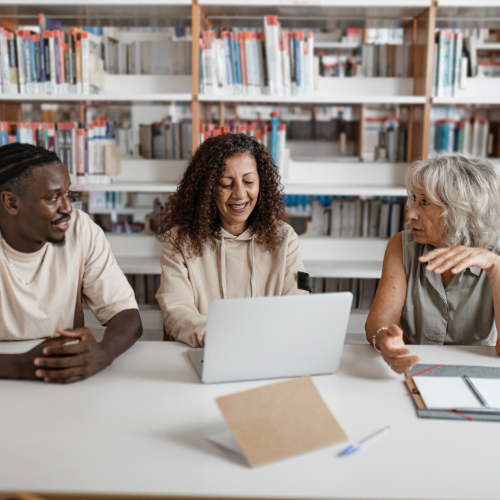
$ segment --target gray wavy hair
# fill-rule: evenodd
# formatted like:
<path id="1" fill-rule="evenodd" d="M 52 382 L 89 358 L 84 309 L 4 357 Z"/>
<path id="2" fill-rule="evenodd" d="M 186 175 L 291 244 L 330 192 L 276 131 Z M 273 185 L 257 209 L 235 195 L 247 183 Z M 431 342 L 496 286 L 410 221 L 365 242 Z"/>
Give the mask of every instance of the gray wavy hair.
<path id="1" fill-rule="evenodd" d="M 420 188 L 426 192 L 430 202 L 443 208 L 442 217 L 444 221 L 441 239 L 444 244 L 451 246 L 459 245 L 482 248 L 491 248 L 497 245 L 500 238 L 500 178 L 491 162 L 486 159 L 458 154 L 439 155 L 430 159 L 417 161 L 412 164 L 406 174 L 406 188 L 408 193 L 407 208 L 409 209 L 413 203 L 412 194 L 414 187 Z M 409 228 L 408 220 L 405 228 Z"/>

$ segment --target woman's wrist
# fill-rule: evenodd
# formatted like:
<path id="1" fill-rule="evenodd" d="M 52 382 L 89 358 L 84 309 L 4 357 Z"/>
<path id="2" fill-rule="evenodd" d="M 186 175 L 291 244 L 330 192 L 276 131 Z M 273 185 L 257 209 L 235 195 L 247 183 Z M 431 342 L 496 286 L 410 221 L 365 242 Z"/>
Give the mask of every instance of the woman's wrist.
<path id="1" fill-rule="evenodd" d="M 372 345 L 376 351 L 380 353 L 380 351 L 379 347 L 381 338 L 386 334 L 384 333 L 388 330 L 388 326 L 381 326 L 383 327 L 379 327 L 373 335 L 372 340 Z"/>
<path id="2" fill-rule="evenodd" d="M 500 277 L 500 256 L 495 254 L 492 254 L 495 256 L 493 260 L 492 265 L 490 266 L 486 269 L 485 270 L 487 274 L 490 279 L 493 277 L 498 278 Z"/>

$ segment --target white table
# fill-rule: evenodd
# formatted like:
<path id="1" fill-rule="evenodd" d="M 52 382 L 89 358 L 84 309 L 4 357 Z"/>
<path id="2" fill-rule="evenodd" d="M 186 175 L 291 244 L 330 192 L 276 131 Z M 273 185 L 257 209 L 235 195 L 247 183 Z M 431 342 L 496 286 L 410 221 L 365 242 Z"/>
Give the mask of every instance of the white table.
<path id="1" fill-rule="evenodd" d="M 186 347 L 180 343 L 142 342 L 116 360 L 110 368 L 89 380 L 68 386 L 32 382 L 0 381 L 0 491 L 18 491 L 84 494 L 115 494 L 176 496 L 296 498 L 498 499 L 500 495 L 500 424 L 490 422 L 446 421 L 419 419 L 402 377 L 392 373 L 370 346 L 345 345 L 340 372 L 335 375 L 314 377 L 315 383 L 329 407 L 352 441 L 357 440 L 386 425 L 391 424 L 390 435 L 349 458 L 338 458 L 337 453 L 345 444 L 332 447 L 255 469 L 244 466 L 207 441 L 206 437 L 226 429 L 214 399 L 218 397 L 273 382 L 266 381 L 205 386 L 200 383 L 185 354 Z M 489 347 L 443 347 L 415 346 L 410 349 L 419 355 L 422 363 L 444 363 L 500 366 L 500 357 Z"/>

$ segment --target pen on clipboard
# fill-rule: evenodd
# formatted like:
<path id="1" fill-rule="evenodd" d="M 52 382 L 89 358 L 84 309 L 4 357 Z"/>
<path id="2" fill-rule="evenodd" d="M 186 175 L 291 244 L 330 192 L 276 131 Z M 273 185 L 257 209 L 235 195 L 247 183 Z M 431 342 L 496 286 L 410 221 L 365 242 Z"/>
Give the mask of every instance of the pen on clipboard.
<path id="1" fill-rule="evenodd" d="M 380 430 L 368 436 L 360 441 L 349 446 L 343 450 L 339 453 L 339 457 L 343 457 L 351 454 L 356 452 L 360 450 L 367 444 L 372 441 L 376 439 L 385 436 L 388 432 L 391 426 L 386 426 Z"/>

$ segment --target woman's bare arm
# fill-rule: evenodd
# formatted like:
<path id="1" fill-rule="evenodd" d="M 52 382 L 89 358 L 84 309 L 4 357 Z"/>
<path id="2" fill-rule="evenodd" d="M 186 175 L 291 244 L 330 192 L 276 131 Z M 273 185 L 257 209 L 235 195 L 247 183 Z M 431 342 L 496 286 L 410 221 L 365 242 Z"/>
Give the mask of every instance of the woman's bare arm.
<path id="1" fill-rule="evenodd" d="M 404 346 L 403 332 L 398 325 L 404 305 L 407 291 L 407 282 L 403 265 L 402 242 L 402 234 L 398 233 L 390 240 L 385 253 L 381 280 L 377 290 L 376 296 L 366 322 L 365 328 L 367 340 L 381 351 L 382 357 L 396 372 L 402 373 L 412 368 L 420 359 L 415 356 L 404 356 L 411 352 Z M 377 335 L 377 330 L 383 328 Z"/>

